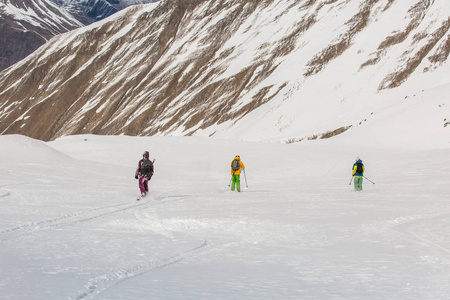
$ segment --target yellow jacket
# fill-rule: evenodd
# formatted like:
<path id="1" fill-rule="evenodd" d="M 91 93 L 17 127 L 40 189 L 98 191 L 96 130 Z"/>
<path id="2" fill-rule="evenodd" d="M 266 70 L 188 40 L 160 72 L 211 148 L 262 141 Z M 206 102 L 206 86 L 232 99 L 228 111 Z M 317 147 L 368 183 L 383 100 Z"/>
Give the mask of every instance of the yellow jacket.
<path id="1" fill-rule="evenodd" d="M 235 170 L 231 169 L 231 175 L 240 175 L 241 171 L 241 169 L 245 169 L 245 167 L 241 160 L 240 161 L 240 157 L 237 155 L 233 160 L 230 165 L 232 167 L 233 162 L 236 158 L 237 159 L 239 160 L 239 164 L 240 166 L 239 170 L 233 171 Z"/>
<path id="2" fill-rule="evenodd" d="M 363 174 L 365 170 L 364 165 L 361 160 L 357 160 L 353 166 L 352 173 L 353 176 L 358 177 L 363 177 Z M 362 173 L 357 172 L 357 164 L 360 163 L 362 164 Z"/>

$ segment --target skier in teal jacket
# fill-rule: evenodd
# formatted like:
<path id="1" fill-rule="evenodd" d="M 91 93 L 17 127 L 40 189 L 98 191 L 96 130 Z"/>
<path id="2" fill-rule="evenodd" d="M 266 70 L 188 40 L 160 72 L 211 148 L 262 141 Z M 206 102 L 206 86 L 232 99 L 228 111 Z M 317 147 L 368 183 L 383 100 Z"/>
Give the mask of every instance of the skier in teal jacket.
<path id="1" fill-rule="evenodd" d="M 357 157 L 352 169 L 352 174 L 354 177 L 354 185 L 355 191 L 361 191 L 362 189 L 363 176 L 364 170 L 365 170 L 364 165 L 359 157 Z"/>

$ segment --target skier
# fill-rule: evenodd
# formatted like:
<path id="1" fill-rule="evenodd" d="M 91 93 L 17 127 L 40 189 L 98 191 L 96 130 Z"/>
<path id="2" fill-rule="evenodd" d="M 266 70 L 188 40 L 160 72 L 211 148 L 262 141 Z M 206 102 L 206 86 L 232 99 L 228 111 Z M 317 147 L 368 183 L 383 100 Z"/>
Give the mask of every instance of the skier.
<path id="1" fill-rule="evenodd" d="M 240 177 L 241 169 L 245 169 L 245 167 L 241 160 L 239 155 L 236 155 L 232 162 L 231 163 L 231 169 L 232 181 L 231 190 L 234 191 L 236 185 L 236 189 L 239 193 L 240 191 Z"/>
<path id="2" fill-rule="evenodd" d="M 153 174 L 154 170 L 153 165 L 154 159 L 153 162 L 149 160 L 149 153 L 150 152 L 146 151 L 143 154 L 143 159 L 142 159 L 138 162 L 138 166 L 135 173 L 135 179 L 139 179 L 139 186 L 141 194 L 141 196 L 145 196 L 148 191 L 148 182 L 151 178 Z"/>
<path id="3" fill-rule="evenodd" d="M 364 165 L 359 157 L 357 157 L 352 169 L 352 176 L 354 176 L 354 185 L 355 191 L 360 191 L 362 190 L 363 174 L 365 170 Z"/>

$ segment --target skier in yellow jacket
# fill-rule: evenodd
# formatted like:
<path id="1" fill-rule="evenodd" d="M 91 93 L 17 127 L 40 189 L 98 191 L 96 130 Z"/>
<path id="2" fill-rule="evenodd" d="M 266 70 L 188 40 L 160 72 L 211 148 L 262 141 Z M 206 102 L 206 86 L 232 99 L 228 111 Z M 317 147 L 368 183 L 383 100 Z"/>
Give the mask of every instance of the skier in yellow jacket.
<path id="1" fill-rule="evenodd" d="M 245 167 L 241 160 L 239 155 L 236 155 L 236 156 L 231 163 L 231 169 L 232 181 L 231 190 L 234 191 L 236 186 L 236 189 L 239 193 L 240 191 L 240 177 L 241 169 L 245 169 Z"/>

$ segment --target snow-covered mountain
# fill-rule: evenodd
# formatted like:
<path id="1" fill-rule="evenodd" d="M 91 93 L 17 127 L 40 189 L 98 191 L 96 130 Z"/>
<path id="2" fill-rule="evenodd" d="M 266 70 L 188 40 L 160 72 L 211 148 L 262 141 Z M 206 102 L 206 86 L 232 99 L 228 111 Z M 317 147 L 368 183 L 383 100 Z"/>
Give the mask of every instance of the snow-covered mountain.
<path id="1" fill-rule="evenodd" d="M 22 59 L 31 53 L 55 35 L 61 34 L 82 26 L 72 15 L 49 0 L 5 0 L 0 2 L 0 71 Z"/>
<path id="2" fill-rule="evenodd" d="M 89 24 L 103 19 L 127 7 L 134 5 L 152 3 L 160 0 L 54 0 L 52 1 L 62 7 L 68 11 L 84 24 Z"/>
<path id="3" fill-rule="evenodd" d="M 160 0 L 56 0 L 52 1 L 48 0 L 26 0 L 22 1 L 14 0 L 5 0 L 0 2 L 0 39 L 2 43 L 0 45 L 0 71 L 8 67 L 22 59 L 41 46 L 53 36 L 72 30 L 105 18 L 129 6 L 134 5 L 156 2 Z"/>
<path id="4" fill-rule="evenodd" d="M 436 89 L 447 90 L 450 83 L 448 59 L 450 38 L 450 2 L 446 0 L 395 0 L 249 1 L 227 0 L 218 1 L 166 0 L 159 3 L 131 7 L 105 20 L 54 38 L 29 57 L 0 74 L 0 133 L 18 133 L 45 140 L 50 140 L 63 135 L 83 133 L 145 135 L 195 135 L 258 140 L 293 142 L 306 139 L 327 138 L 356 127 L 381 121 L 381 115 L 414 111 L 415 99 L 434 104 L 425 108 L 430 112 L 425 119 L 414 120 L 412 114 L 402 119 L 420 123 L 442 137 L 448 134 L 448 99 L 429 101 Z"/>

